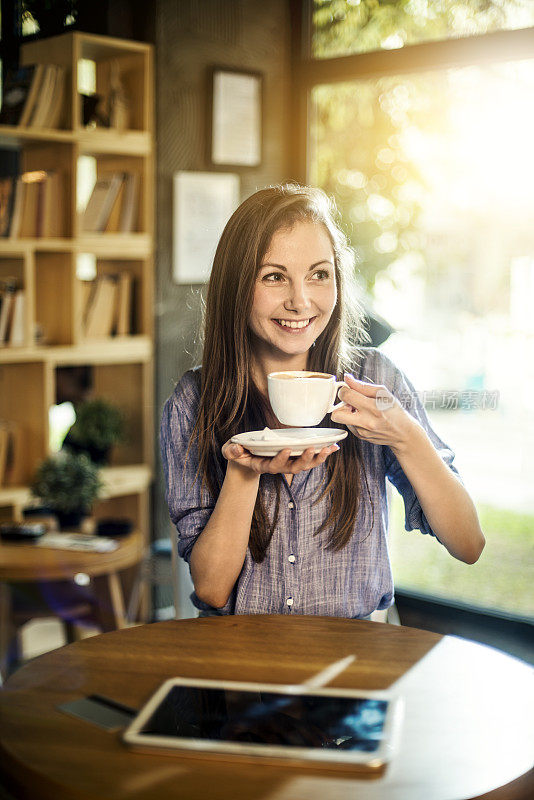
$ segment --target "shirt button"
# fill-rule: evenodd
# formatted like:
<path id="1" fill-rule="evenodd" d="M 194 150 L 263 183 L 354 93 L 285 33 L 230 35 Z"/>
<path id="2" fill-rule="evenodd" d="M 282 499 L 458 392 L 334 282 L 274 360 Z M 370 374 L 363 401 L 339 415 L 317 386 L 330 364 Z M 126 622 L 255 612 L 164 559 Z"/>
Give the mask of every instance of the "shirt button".
<path id="1" fill-rule="evenodd" d="M 293 604 L 293 598 L 291 597 L 289 597 L 286 602 L 288 606 L 292 606 Z"/>
<path id="2" fill-rule="evenodd" d="M 288 504 L 288 508 L 291 509 L 295 508 L 294 507 L 294 503 L 293 502 L 289 502 Z"/>
<path id="3" fill-rule="evenodd" d="M 296 559 L 294 555 L 292 554 L 288 556 L 288 561 L 291 563 L 295 563 Z"/>

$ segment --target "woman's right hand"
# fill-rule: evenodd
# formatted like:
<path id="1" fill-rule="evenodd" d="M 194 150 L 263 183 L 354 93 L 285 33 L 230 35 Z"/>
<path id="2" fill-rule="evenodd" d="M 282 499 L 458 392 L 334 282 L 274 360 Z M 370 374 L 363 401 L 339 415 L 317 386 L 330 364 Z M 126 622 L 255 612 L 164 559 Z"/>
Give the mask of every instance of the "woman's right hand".
<path id="1" fill-rule="evenodd" d="M 339 450 L 339 446 L 335 444 L 322 448 L 320 452 L 315 455 L 314 448 L 308 448 L 298 457 L 290 457 L 291 450 L 289 448 L 281 451 L 274 457 L 263 457 L 255 456 L 240 445 L 234 444 L 229 440 L 222 448 L 222 454 L 229 462 L 245 468 L 259 475 L 265 473 L 276 474 L 280 473 L 289 474 L 296 474 L 300 472 L 309 470 L 325 462 L 329 455 Z"/>

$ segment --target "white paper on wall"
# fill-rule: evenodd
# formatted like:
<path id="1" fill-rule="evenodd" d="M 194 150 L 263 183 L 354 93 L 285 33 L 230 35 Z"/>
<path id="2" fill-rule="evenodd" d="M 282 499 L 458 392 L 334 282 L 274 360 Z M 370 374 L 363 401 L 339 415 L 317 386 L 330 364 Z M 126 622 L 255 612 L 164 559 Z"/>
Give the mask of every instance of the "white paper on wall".
<path id="1" fill-rule="evenodd" d="M 239 203 L 239 176 L 231 173 L 212 173 L 181 171 L 174 174 L 173 197 L 173 280 L 179 284 L 193 284 L 204 283 L 208 280 L 218 241 L 228 220 Z"/>

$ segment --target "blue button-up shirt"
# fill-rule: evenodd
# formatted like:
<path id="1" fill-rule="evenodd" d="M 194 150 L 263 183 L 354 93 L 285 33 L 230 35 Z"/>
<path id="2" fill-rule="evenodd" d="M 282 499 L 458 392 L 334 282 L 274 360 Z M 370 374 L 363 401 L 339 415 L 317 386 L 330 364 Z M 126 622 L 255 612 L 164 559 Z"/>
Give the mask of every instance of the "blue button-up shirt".
<path id="1" fill-rule="evenodd" d="M 294 475 L 290 485 L 282 479 L 278 521 L 263 563 L 254 562 L 248 549 L 243 566 L 227 604 L 216 612 L 223 614 L 308 614 L 357 618 L 368 616 L 373 610 L 387 608 L 393 603 L 394 593 L 387 541 L 388 512 L 386 477 L 394 484 L 404 499 L 406 530 L 418 529 L 427 535 L 433 533 L 413 489 L 390 448 L 362 441 L 362 450 L 374 513 L 364 484 L 352 538 L 342 550 L 335 552 L 326 548 L 329 530 L 316 533 L 328 512 L 328 496 L 314 504 L 324 484 L 326 465 Z M 198 451 L 193 443 L 187 461 L 185 457 L 199 403 L 198 379 L 190 370 L 182 378 L 165 404 L 161 423 L 160 444 L 166 483 L 166 496 L 172 521 L 178 532 L 178 554 L 188 562 L 194 545 L 209 519 L 216 501 L 195 479 L 198 463 Z M 354 371 L 355 377 L 369 378 L 375 383 L 385 385 L 424 428 L 437 451 L 454 472 L 458 474 L 452 463 L 454 454 L 432 429 L 425 411 L 410 381 L 383 353 L 371 347 L 362 349 L 362 360 Z M 276 493 L 274 475 L 261 475 L 260 490 L 269 513 L 274 513 Z M 202 612 L 211 610 L 193 592 L 192 601 Z M 232 542 L 232 532 L 228 531 L 228 547 Z"/>

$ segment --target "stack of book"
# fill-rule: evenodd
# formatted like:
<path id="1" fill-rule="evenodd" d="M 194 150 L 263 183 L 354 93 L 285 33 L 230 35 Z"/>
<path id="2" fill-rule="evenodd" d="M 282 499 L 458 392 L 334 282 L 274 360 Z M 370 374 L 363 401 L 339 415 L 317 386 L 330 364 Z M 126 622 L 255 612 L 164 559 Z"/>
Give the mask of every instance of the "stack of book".
<path id="1" fill-rule="evenodd" d="M 15 278 L 6 278 L 0 281 L 0 346 L 22 346 L 24 343 L 24 338 L 26 294 L 24 290 Z"/>
<path id="2" fill-rule="evenodd" d="M 82 228 L 84 232 L 111 232 L 130 233 L 136 229 L 138 209 L 139 173 L 117 173 L 102 175 L 96 182 L 83 215 Z"/>
<path id="3" fill-rule="evenodd" d="M 61 237 L 64 233 L 62 214 L 63 204 L 61 175 L 54 171 L 38 171 L 26 172 L 16 177 L 0 178 L 0 236 L 13 238 L 30 237 Z"/>
<path id="4" fill-rule="evenodd" d="M 63 116 L 65 92 L 65 68 L 52 64 L 38 64 L 8 70 L 4 87 L 2 109 L 0 113 L 0 124 L 5 124 L 36 128 L 58 128 L 63 122 Z"/>
<path id="5" fill-rule="evenodd" d="M 23 475 L 24 459 L 22 443 L 22 430 L 20 426 L 10 421 L 0 420 L 0 486 L 7 485 L 21 485 L 23 482 Z"/>
<path id="6" fill-rule="evenodd" d="M 124 336 L 132 333 L 132 314 L 134 281 L 132 273 L 126 269 L 118 273 L 101 275 L 92 281 L 82 281 L 83 334 L 87 338 L 103 338 L 111 336 Z"/>

